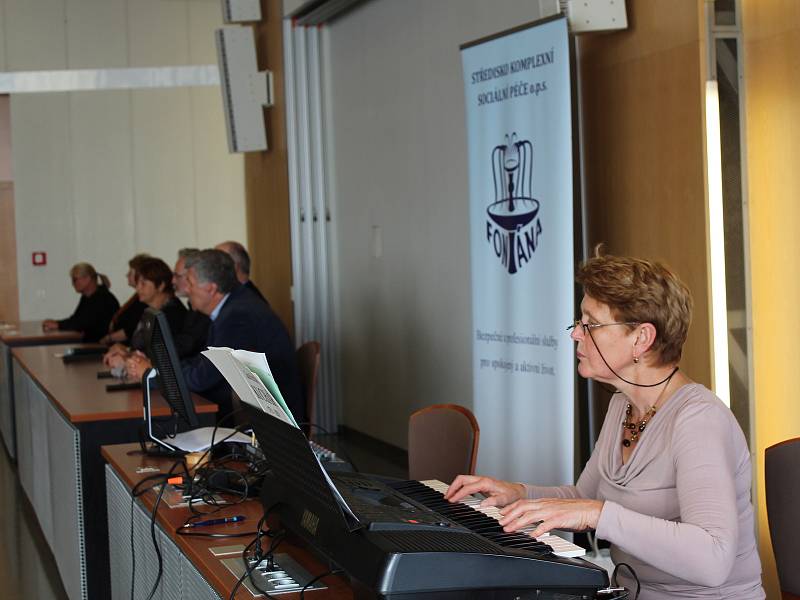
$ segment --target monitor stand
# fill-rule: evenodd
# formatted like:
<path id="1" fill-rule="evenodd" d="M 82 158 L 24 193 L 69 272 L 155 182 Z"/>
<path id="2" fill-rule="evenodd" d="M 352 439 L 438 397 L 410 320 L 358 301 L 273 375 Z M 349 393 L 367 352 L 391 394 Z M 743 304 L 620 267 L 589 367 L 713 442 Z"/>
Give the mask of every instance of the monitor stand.
<path id="1" fill-rule="evenodd" d="M 166 456 L 185 456 L 186 452 L 157 437 L 153 430 L 151 403 L 151 393 L 150 382 L 159 374 L 155 368 L 149 368 L 142 374 L 143 407 L 144 409 L 144 432 L 141 440 L 141 444 L 143 452 L 149 455 Z M 148 447 L 146 442 L 152 442 L 152 445 Z"/>

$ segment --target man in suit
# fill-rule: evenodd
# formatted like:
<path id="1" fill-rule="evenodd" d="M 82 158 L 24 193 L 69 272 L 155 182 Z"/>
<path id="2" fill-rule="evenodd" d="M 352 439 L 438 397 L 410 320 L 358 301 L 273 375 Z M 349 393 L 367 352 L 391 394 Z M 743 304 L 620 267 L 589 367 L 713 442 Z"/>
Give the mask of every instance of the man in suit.
<path id="1" fill-rule="evenodd" d="M 217 245 L 214 249 L 221 250 L 231 256 L 233 260 L 237 279 L 243 285 L 252 291 L 263 301 L 268 304 L 267 300 L 249 277 L 250 271 L 250 258 L 248 253 L 244 246 L 238 242 L 234 241 L 226 241 Z"/>
<path id="2" fill-rule="evenodd" d="M 187 293 L 193 309 L 207 315 L 211 321 L 206 345 L 261 352 L 265 354 L 273 375 L 286 402 L 298 423 L 306 420 L 305 409 L 293 344 L 285 327 L 271 309 L 252 292 L 238 282 L 231 256 L 217 249 L 197 252 L 186 257 Z M 182 361 L 181 366 L 188 388 L 219 405 L 218 419 L 222 419 L 232 412 L 232 390 L 215 366 L 205 356 L 199 355 Z M 129 373 L 134 377 L 143 365 L 126 364 Z"/>
<path id="3" fill-rule="evenodd" d="M 185 316 L 182 328 L 179 332 L 173 334 L 173 339 L 176 349 L 180 358 L 188 358 L 196 355 L 206 348 L 209 327 L 211 322 L 207 315 L 193 309 L 189 302 L 189 309 Z M 183 248 L 178 251 L 178 257 L 173 272 L 173 285 L 176 295 L 181 298 L 188 298 L 187 269 L 185 263 L 187 257 L 199 251 L 195 248 Z"/>

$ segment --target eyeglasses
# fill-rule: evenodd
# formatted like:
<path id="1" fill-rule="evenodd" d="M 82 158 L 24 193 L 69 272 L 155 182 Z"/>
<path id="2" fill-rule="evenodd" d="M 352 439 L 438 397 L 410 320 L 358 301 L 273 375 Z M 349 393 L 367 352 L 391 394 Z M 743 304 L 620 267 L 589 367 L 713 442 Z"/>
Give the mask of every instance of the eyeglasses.
<path id="1" fill-rule="evenodd" d="M 602 323 L 585 323 L 579 320 L 575 320 L 571 325 L 567 327 L 567 331 L 569 331 L 581 327 L 584 335 L 585 335 L 595 329 L 608 326 L 617 325 L 624 325 L 633 326 L 642 324 L 637 322 L 624 322 Z"/>

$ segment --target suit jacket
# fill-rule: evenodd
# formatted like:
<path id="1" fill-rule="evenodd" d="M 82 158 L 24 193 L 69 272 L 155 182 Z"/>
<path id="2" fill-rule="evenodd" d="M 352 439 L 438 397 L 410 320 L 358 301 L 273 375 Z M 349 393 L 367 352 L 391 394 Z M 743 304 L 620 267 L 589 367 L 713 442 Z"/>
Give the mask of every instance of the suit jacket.
<path id="1" fill-rule="evenodd" d="M 264 302 L 269 306 L 269 303 L 258 288 L 253 282 L 252 280 L 248 279 L 243 285 L 253 292 Z"/>
<path id="2" fill-rule="evenodd" d="M 208 316 L 190 308 L 186 312 L 181 326 L 173 338 L 178 355 L 181 359 L 194 357 L 206 348 L 206 343 L 208 336 L 208 332 L 211 322 Z"/>
<path id="3" fill-rule="evenodd" d="M 264 353 L 283 397 L 298 423 L 306 419 L 294 347 L 287 330 L 274 312 L 252 292 L 240 284 L 230 294 L 216 319 L 212 322 L 208 333 L 207 346 L 219 346 Z M 220 406 L 218 418 L 222 418 L 231 412 L 231 400 L 232 390 L 217 369 L 206 357 L 201 355 L 182 361 L 183 374 L 190 390 L 204 396 Z"/>

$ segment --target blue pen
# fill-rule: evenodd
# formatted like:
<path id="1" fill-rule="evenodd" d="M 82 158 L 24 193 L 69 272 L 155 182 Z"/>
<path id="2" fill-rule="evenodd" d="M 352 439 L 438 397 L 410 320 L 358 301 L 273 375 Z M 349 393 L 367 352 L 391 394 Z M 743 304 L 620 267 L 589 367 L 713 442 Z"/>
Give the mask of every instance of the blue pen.
<path id="1" fill-rule="evenodd" d="M 194 527 L 209 526 L 230 523 L 234 523 L 242 521 L 246 518 L 244 515 L 236 515 L 236 516 L 214 519 L 202 521 L 191 523 L 187 523 L 184 527 Z"/>

